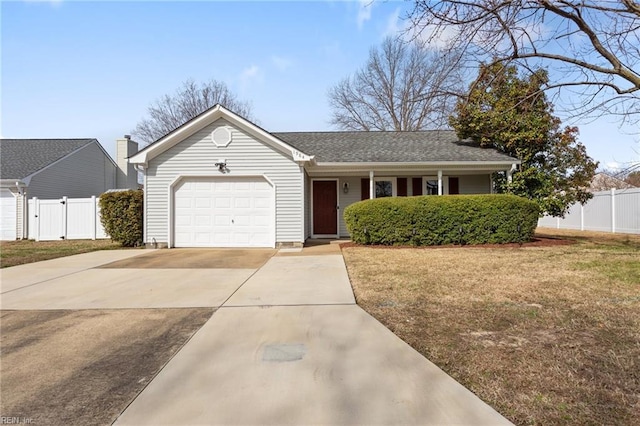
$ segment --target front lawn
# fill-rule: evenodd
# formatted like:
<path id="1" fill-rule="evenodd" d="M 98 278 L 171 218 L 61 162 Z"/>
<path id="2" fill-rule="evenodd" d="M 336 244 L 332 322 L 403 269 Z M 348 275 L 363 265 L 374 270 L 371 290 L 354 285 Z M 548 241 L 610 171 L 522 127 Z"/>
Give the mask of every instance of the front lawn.
<path id="1" fill-rule="evenodd" d="M 121 244 L 112 242 L 109 238 L 104 240 L 78 240 L 46 241 L 36 242 L 32 240 L 8 241 L 4 241 L 0 242 L 0 268 L 8 267 L 23 264 L 83 253 L 100 250 L 121 249 Z"/>
<path id="2" fill-rule="evenodd" d="M 343 253 L 358 304 L 404 340 L 516 424 L 640 424 L 640 236 L 546 230 L 538 231 L 553 237 L 575 240 L 575 244 L 515 248 L 495 247 L 401 248 L 343 247 Z"/>

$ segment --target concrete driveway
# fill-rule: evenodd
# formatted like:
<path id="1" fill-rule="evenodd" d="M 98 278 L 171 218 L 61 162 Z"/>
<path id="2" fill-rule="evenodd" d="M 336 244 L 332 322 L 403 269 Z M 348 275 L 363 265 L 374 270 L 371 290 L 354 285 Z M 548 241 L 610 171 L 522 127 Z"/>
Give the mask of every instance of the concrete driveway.
<path id="1" fill-rule="evenodd" d="M 187 424 L 417 424 L 510 424 L 507 420 L 415 351 L 356 305 L 344 263 L 337 244 L 311 250 L 283 250 L 277 254 L 260 254 L 266 263 L 257 267 L 181 268 L 168 266 L 172 257 L 191 256 L 179 250 L 148 251 L 103 262 L 89 262 L 75 270 L 67 264 L 63 275 L 34 274 L 47 279 L 22 285 L 9 280 L 8 290 L 2 294 L 2 309 L 120 308 L 127 307 L 165 308 L 211 306 L 216 312 L 171 359 L 117 419 L 116 424 L 128 425 Z M 207 266 L 225 266 L 209 262 Z"/>
<path id="2" fill-rule="evenodd" d="M 0 273 L 2 277 L 2 298 L 0 305 L 2 309 L 107 309 L 140 308 L 218 307 L 229 297 L 277 251 L 273 250 L 181 250 L 128 250 L 95 252 L 3 269 Z"/>

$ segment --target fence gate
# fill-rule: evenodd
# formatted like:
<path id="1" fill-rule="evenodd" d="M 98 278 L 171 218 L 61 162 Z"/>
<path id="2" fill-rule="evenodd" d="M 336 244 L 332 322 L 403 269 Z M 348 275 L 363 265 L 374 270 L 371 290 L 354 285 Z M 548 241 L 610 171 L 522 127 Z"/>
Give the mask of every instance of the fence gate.
<path id="1" fill-rule="evenodd" d="M 45 241 L 59 240 L 64 239 L 65 234 L 64 229 L 65 222 L 64 215 L 64 209 L 61 203 L 65 201 L 59 200 L 39 200 L 36 204 L 38 208 L 36 219 L 36 221 L 38 228 L 38 240 Z"/>
<path id="2" fill-rule="evenodd" d="M 102 239 L 109 238 L 104 231 L 100 219 L 100 210 L 96 196 L 89 198 L 64 198 L 52 200 L 42 200 L 35 198 L 28 200 L 28 238 L 38 241 L 46 241 L 70 239 Z"/>

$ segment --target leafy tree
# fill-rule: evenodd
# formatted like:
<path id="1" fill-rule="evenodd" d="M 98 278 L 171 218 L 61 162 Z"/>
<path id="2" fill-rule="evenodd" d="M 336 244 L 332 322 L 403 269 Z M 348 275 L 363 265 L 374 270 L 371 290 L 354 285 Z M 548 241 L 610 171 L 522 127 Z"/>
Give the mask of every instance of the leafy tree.
<path id="1" fill-rule="evenodd" d="M 525 77 L 519 77 L 516 67 L 495 63 L 481 66 L 479 76 L 471 86 L 467 99 L 458 102 L 455 113 L 450 119 L 450 123 L 460 138 L 469 138 L 484 147 L 493 147 L 522 161 L 520 168 L 513 176 L 512 182 L 508 182 L 505 173 L 496 175 L 495 184 L 499 192 L 506 192 L 530 198 L 538 203 L 542 212 L 555 216 L 563 216 L 574 202 L 584 203 L 593 196 L 588 189 L 598 164 L 587 155 L 585 147 L 577 140 L 579 130 L 575 127 L 561 127 L 561 120 L 554 116 L 552 105 L 540 89 L 547 81 L 546 71 L 539 70 Z"/>
<path id="2" fill-rule="evenodd" d="M 553 80 L 540 87 L 546 90 L 557 89 L 556 94 L 567 93 L 573 102 L 563 104 L 567 112 L 580 116 L 590 113 L 619 115 L 622 122 L 634 123 L 640 121 L 640 3 L 632 0 L 609 1 L 589 0 L 548 1 L 544 0 L 485 0 L 471 1 L 449 0 L 415 0 L 415 7 L 410 16 L 412 33 L 420 33 L 426 40 L 448 40 L 451 46 L 464 49 L 467 54 L 481 63 L 493 58 L 493 63 L 514 64 L 534 69 L 542 65 L 552 71 Z"/>
<path id="3" fill-rule="evenodd" d="M 328 96 L 332 111 L 331 123 L 342 130 L 377 130 L 410 131 L 446 127 L 447 117 L 452 113 L 456 100 L 450 94 L 462 91 L 462 82 L 460 56 L 453 52 L 448 53 L 429 49 L 418 41 L 408 43 L 398 38 L 387 37 L 380 47 L 371 48 L 367 63 L 352 76 L 346 78 L 330 89 Z"/>
<path id="4" fill-rule="evenodd" d="M 214 80 L 199 84 L 190 79 L 184 82 L 180 88 L 172 95 L 167 94 L 152 103 L 148 108 L 149 118 L 143 118 L 131 133 L 140 141 L 147 144 L 159 139 L 216 104 L 220 104 L 238 114 L 248 119 L 252 119 L 251 107 L 249 103 L 240 100 L 230 90 L 224 82 Z"/>

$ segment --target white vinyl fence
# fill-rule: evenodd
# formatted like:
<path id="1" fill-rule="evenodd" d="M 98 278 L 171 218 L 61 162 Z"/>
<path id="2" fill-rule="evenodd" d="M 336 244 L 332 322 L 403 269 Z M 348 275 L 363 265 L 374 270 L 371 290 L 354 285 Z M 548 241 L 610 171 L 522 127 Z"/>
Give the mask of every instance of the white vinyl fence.
<path id="1" fill-rule="evenodd" d="M 539 226 L 561 229 L 570 229 L 640 234 L 640 188 L 602 191 L 594 193 L 594 197 L 583 206 L 579 204 L 574 204 L 564 218 L 545 216 L 538 221 Z"/>
<path id="2" fill-rule="evenodd" d="M 90 198 L 70 198 L 64 197 L 60 199 L 48 200 L 43 200 L 35 198 L 28 200 L 28 238 L 40 241 L 83 239 L 102 239 L 109 238 L 104 231 L 100 218 L 100 209 L 97 198 L 94 196 Z"/>

